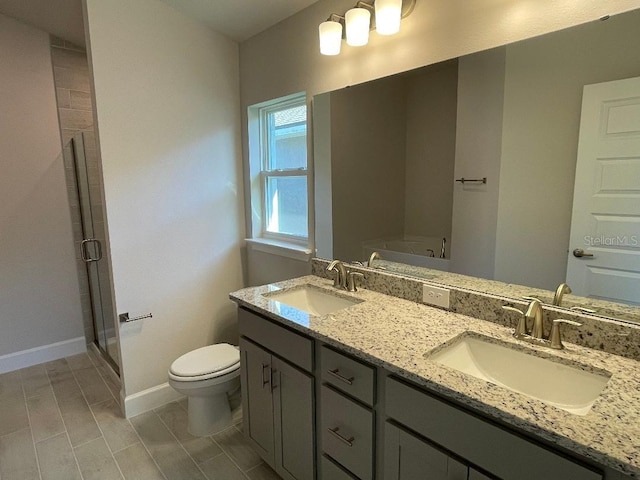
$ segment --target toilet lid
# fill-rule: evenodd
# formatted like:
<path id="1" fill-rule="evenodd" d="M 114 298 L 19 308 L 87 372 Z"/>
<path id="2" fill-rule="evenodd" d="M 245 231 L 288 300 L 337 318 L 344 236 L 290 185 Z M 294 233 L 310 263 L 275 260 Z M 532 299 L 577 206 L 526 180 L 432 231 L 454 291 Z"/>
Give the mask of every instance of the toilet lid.
<path id="1" fill-rule="evenodd" d="M 240 355 L 237 348 L 229 344 L 221 343 L 200 348 L 183 355 L 173 362 L 170 368 L 170 372 L 176 376 L 185 377 L 191 377 L 200 376 L 226 370 L 240 362 Z"/>

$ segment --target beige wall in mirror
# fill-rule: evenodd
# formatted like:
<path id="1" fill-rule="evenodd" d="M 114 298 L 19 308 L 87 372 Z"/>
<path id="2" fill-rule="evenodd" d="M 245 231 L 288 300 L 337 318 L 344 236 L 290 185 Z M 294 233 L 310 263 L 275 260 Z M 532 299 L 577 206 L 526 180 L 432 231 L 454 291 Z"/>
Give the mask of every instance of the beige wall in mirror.
<path id="1" fill-rule="evenodd" d="M 318 238 L 317 250 L 320 257 L 364 261 L 373 250 L 382 250 L 385 259 L 429 268 L 423 272 L 387 263 L 386 267 L 444 283 L 453 282 L 503 295 L 537 295 L 550 301 L 550 292 L 567 279 L 567 261 L 575 261 L 570 250 L 587 246 L 569 244 L 583 86 L 640 76 L 640 48 L 634 39 L 640 29 L 640 10 L 590 23 L 314 97 L 314 105 L 323 104 L 314 115 L 314 126 L 330 134 L 328 143 L 316 133 L 314 142 L 328 144 L 314 156 L 316 169 L 325 173 L 316 177 L 316 197 L 331 197 L 332 208 L 315 209 L 317 222 L 334 228 Z M 566 297 L 567 304 L 593 308 L 603 315 L 640 320 L 640 308 L 616 306 L 608 302 L 579 299 L 574 295 Z M 636 223 L 624 246 L 640 256 L 640 221 Z M 614 298 L 630 305 L 640 305 L 640 287 L 633 293 Z M 424 257 L 440 255 L 437 239 L 446 238 L 446 261 Z M 502 282 L 483 282 L 443 273 L 438 270 Z M 461 178 L 488 178 L 487 183 L 454 183 Z M 640 286 L 640 275 L 629 271 L 635 282 Z M 635 187 L 640 192 L 640 176 Z M 578 184 L 577 189 L 593 186 Z"/>

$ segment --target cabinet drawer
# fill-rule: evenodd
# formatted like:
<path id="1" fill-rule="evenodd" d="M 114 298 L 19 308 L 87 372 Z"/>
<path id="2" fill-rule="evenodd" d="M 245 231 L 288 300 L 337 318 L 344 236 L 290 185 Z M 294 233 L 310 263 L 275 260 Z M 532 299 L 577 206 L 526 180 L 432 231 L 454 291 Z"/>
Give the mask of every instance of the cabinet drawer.
<path id="1" fill-rule="evenodd" d="M 321 369 L 323 381 L 369 405 L 373 405 L 374 389 L 375 369 L 356 360 L 335 351 L 325 346 L 321 347 Z"/>
<path id="2" fill-rule="evenodd" d="M 335 464 L 335 463 L 324 455 L 323 454 L 321 462 L 321 480 L 358 480 L 354 477 Z"/>
<path id="3" fill-rule="evenodd" d="M 566 480 L 570 479 L 591 480 L 602 480 L 602 475 L 500 427 L 457 408 L 427 393 L 390 377 L 386 381 L 386 411 L 387 415 L 434 442 L 501 478 L 505 480 Z"/>
<path id="4" fill-rule="evenodd" d="M 368 409 L 358 404 L 327 386 L 322 386 L 321 399 L 321 419 L 322 445 L 323 451 L 355 475 L 364 480 L 371 480 L 373 476 L 373 413 Z"/>
<path id="5" fill-rule="evenodd" d="M 311 373 L 313 366 L 313 341 L 306 337 L 296 333 L 269 320 L 245 309 L 239 307 L 238 312 L 239 331 L 240 335 L 247 337 L 271 351 L 277 355 L 288 360 L 297 366 Z"/>

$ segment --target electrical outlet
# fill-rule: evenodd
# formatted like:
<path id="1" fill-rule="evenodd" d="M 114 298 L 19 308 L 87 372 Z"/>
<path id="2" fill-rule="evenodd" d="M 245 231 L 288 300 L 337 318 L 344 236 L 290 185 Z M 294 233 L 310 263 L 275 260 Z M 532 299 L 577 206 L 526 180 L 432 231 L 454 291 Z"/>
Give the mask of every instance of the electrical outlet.
<path id="1" fill-rule="evenodd" d="M 423 284 L 423 303 L 447 309 L 449 309 L 450 305 L 449 299 L 450 295 L 450 290 L 429 285 Z"/>

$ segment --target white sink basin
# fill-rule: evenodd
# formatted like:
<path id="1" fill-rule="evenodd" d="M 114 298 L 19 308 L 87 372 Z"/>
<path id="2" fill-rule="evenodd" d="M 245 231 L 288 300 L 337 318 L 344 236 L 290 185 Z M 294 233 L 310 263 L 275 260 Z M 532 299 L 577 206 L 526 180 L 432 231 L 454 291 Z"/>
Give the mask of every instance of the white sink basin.
<path id="1" fill-rule="evenodd" d="M 344 296 L 338 296 L 321 288 L 310 285 L 305 285 L 302 287 L 296 287 L 264 295 L 270 299 L 316 316 L 322 316 L 362 302 L 360 300 L 351 298 Z"/>
<path id="2" fill-rule="evenodd" d="M 607 372 L 597 373 L 543 358 L 495 343 L 490 339 L 466 334 L 460 337 L 450 345 L 427 357 L 433 361 L 473 376 L 542 401 L 577 415 L 586 415 L 603 390 L 611 375 Z"/>

